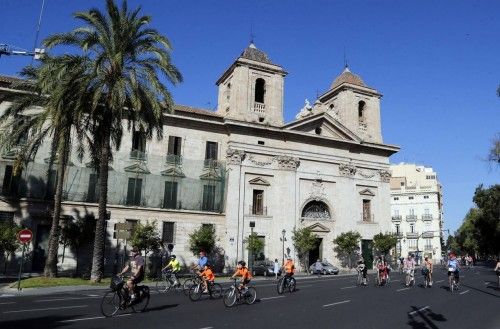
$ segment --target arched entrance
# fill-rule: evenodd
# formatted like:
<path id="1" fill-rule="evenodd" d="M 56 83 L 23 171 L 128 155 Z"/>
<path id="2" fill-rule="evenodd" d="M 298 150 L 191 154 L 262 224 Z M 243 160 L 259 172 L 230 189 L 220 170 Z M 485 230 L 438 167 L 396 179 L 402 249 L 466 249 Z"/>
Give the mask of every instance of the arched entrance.
<path id="1" fill-rule="evenodd" d="M 316 200 L 313 200 L 309 202 L 303 207 L 302 214 L 302 219 L 325 220 L 331 219 L 331 214 L 328 206 L 325 202 Z"/>

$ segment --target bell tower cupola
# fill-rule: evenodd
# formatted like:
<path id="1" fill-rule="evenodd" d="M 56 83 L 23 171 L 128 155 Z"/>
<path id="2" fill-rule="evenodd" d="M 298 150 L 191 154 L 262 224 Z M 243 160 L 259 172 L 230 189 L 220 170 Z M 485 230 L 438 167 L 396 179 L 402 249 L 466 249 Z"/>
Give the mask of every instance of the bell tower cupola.
<path id="1" fill-rule="evenodd" d="M 241 54 L 235 61 L 221 76 L 216 83 L 218 87 L 218 103 L 217 112 L 226 118 L 236 120 L 251 122 L 275 126 L 279 126 L 283 125 L 283 113 L 284 79 L 287 73 L 281 66 L 273 63 L 265 53 L 257 48 L 252 42 Z"/>

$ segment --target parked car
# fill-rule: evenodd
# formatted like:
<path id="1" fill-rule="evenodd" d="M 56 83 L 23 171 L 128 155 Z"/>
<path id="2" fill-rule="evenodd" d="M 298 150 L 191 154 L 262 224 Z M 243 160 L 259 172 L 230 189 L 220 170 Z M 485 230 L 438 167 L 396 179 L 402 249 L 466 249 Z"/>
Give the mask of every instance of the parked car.
<path id="1" fill-rule="evenodd" d="M 322 261 L 322 270 L 321 274 L 325 275 L 329 274 L 333 274 L 336 275 L 339 273 L 339 269 L 328 262 L 324 261 L 323 263 Z M 316 274 L 315 269 L 315 267 L 314 262 L 309 268 L 309 272 L 312 274 Z"/>
<path id="2" fill-rule="evenodd" d="M 255 261 L 252 270 L 252 274 L 255 276 L 261 275 L 266 276 L 273 276 L 275 275 L 274 270 L 274 262 L 273 262 L 269 260 L 265 260 L 263 261 Z M 281 268 L 278 273 L 279 277 L 281 274 Z"/>

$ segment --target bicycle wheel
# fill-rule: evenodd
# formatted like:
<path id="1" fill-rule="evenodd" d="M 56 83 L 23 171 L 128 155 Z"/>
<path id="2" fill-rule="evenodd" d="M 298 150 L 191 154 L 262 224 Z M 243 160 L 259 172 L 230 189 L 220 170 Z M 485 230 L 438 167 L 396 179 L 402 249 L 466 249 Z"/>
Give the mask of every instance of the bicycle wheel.
<path id="1" fill-rule="evenodd" d="M 156 287 L 155 287 L 158 292 L 168 292 L 171 286 L 170 282 L 165 278 L 163 277 L 159 277 L 161 278 L 157 278 L 156 283 Z"/>
<path id="2" fill-rule="evenodd" d="M 280 278 L 280 279 L 277 284 L 277 290 L 278 294 L 283 294 L 285 286 L 285 277 L 284 277 Z"/>
<path id="3" fill-rule="evenodd" d="M 188 295 L 190 300 L 193 301 L 198 301 L 201 297 L 203 293 L 203 288 L 202 284 L 192 285 L 191 287 Z"/>
<path id="4" fill-rule="evenodd" d="M 245 295 L 244 299 L 246 304 L 250 305 L 254 303 L 256 299 L 257 295 L 256 289 L 250 286 L 245 294 Z"/>
<path id="5" fill-rule="evenodd" d="M 216 299 L 220 298 L 222 295 L 222 287 L 220 284 L 216 283 L 214 283 L 210 288 L 209 293 L 210 291 L 210 297 Z"/>
<path id="6" fill-rule="evenodd" d="M 116 314 L 120 308 L 122 300 L 121 296 L 117 292 L 113 291 L 109 291 L 104 294 L 104 295 L 101 302 L 101 313 L 106 317 L 110 317 Z"/>
<path id="7" fill-rule="evenodd" d="M 149 303 L 150 298 L 149 287 L 145 286 L 140 286 L 142 287 L 138 287 L 138 291 L 139 295 L 137 301 L 132 304 L 131 305 L 132 310 L 137 313 L 144 312 L 147 307 Z"/>
<path id="8" fill-rule="evenodd" d="M 292 277 L 290 280 L 290 281 L 288 285 L 288 289 L 290 293 L 294 292 L 296 289 L 296 282 L 295 278 Z"/>
<path id="9" fill-rule="evenodd" d="M 231 307 L 236 303 L 237 295 L 236 297 L 237 292 L 235 288 L 233 287 L 230 288 L 224 292 L 223 298 L 223 302 L 226 307 Z"/>
<path id="10" fill-rule="evenodd" d="M 196 284 L 194 280 L 190 278 L 191 279 L 186 279 L 183 284 L 183 291 L 185 295 L 188 295 L 189 293 L 190 288 Z"/>

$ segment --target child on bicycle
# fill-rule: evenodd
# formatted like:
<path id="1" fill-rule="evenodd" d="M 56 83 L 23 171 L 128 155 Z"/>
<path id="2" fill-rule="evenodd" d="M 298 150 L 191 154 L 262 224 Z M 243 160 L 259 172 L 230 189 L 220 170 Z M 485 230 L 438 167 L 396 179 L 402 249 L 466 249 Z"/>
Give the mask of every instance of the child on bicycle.
<path id="1" fill-rule="evenodd" d="M 284 265 L 283 266 L 285 270 L 285 275 L 289 278 L 290 278 L 294 275 L 295 267 L 293 262 L 291 258 L 288 258 Z"/>
<path id="2" fill-rule="evenodd" d="M 237 269 L 236 271 L 231 278 L 232 279 L 238 276 L 241 276 L 241 280 L 240 284 L 239 289 L 245 289 L 242 291 L 246 292 L 248 283 L 249 283 L 252 277 L 250 273 L 250 272 L 246 266 L 246 263 L 243 261 L 239 261 L 237 265 Z"/>
<path id="3" fill-rule="evenodd" d="M 212 270 L 208 264 L 205 264 L 203 268 L 203 271 L 200 272 L 200 275 L 203 281 L 204 290 L 203 293 L 208 293 L 208 283 L 213 284 L 215 279 L 215 276 Z"/>
<path id="4" fill-rule="evenodd" d="M 383 257 L 379 257 L 378 262 L 377 268 L 378 268 L 379 281 L 379 285 L 382 285 L 382 282 L 387 279 L 387 263 L 381 258 Z"/>

